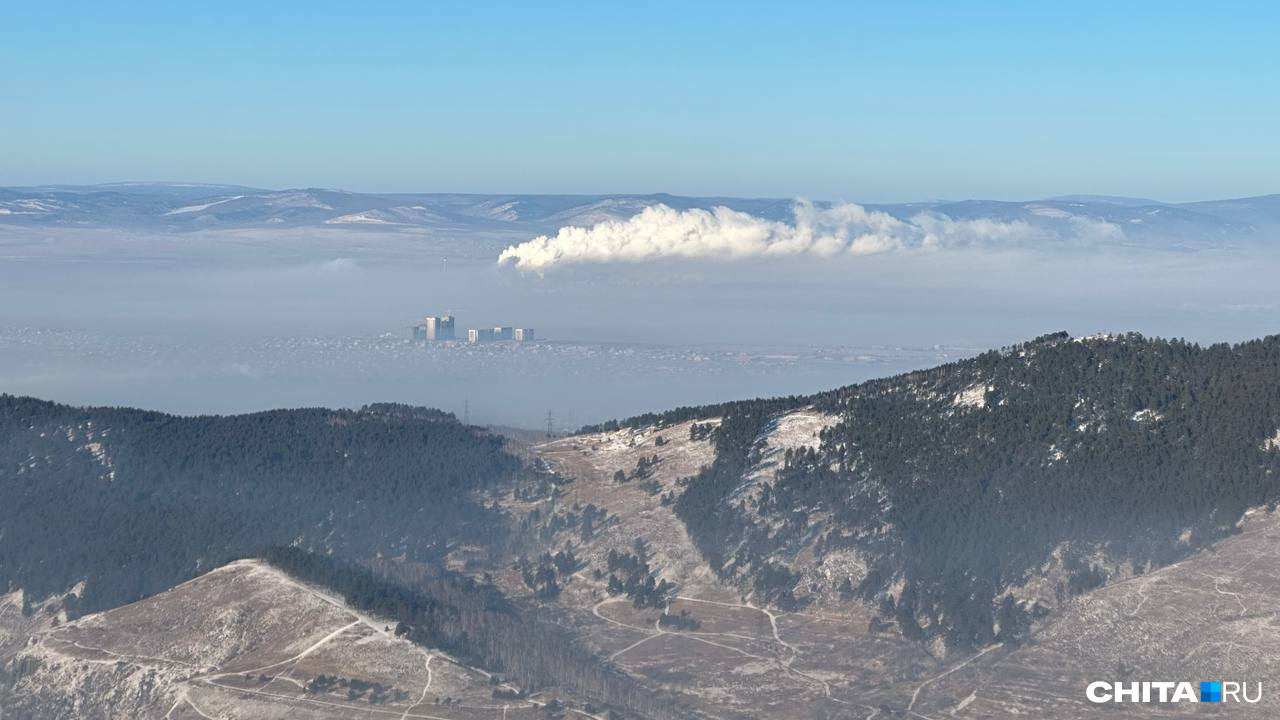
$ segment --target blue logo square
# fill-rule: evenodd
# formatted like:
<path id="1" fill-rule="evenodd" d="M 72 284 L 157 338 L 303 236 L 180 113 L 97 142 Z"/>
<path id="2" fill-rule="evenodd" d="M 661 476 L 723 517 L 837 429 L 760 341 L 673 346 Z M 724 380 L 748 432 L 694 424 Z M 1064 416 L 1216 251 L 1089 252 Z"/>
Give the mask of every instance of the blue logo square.
<path id="1" fill-rule="evenodd" d="M 1222 702 L 1222 682 L 1200 682 L 1200 702 Z"/>

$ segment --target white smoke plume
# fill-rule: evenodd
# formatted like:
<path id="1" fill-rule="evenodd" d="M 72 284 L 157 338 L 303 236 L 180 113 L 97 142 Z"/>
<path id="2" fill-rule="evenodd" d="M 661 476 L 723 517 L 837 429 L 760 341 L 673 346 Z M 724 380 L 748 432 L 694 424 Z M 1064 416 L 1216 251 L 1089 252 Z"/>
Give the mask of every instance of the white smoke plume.
<path id="1" fill-rule="evenodd" d="M 849 202 L 821 209 L 806 201 L 797 201 L 793 209 L 794 223 L 767 220 L 725 207 L 679 211 L 665 205 L 650 206 L 629 219 L 604 221 L 589 228 L 564 226 L 554 237 L 545 235 L 504 249 L 498 263 L 514 263 L 518 269 L 541 272 L 558 265 L 581 263 L 634 262 L 664 258 L 702 258 L 731 259 L 809 254 L 824 257 L 878 253 L 915 248 L 936 248 L 979 245 L 1014 245 L 1047 241 L 1080 240 L 1091 242 L 1122 239 L 1121 229 L 1113 224 L 1076 216 L 1046 224 L 1017 220 L 1007 221 L 987 218 L 959 220 L 937 213 L 921 213 L 905 221 Z"/>

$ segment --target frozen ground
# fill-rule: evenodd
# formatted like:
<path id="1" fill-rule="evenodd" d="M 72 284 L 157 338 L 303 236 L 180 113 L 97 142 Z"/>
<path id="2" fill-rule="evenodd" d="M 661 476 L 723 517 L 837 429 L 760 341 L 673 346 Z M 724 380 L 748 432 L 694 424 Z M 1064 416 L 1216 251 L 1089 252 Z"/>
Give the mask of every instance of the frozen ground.
<path id="1" fill-rule="evenodd" d="M 11 628 L 24 636 L 8 663 L 23 668 L 13 692 L 23 700 L 22 710 L 39 717 L 79 717 L 74 706 L 94 707 L 103 717 L 188 718 L 339 718 L 457 720 L 505 717 L 512 720 L 540 717 L 547 697 L 508 701 L 494 700 L 488 674 L 465 666 L 447 654 L 394 637 L 391 622 L 354 611 L 335 597 L 293 580 L 266 564 L 241 560 L 146 600 L 68 623 Z M 353 697 L 341 686 L 325 691 L 306 688 L 319 674 L 380 684 L 383 692 L 376 699 L 368 691 Z"/>
<path id="2" fill-rule="evenodd" d="M 557 614 L 601 655 L 647 683 L 677 693 L 683 701 L 713 717 L 803 719 L 818 717 L 865 717 L 877 711 L 879 703 L 904 697 L 913 682 L 941 671 L 937 661 L 893 632 L 869 632 L 872 611 L 856 603 L 789 613 L 755 602 L 750 596 L 718 579 L 701 557 L 672 508 L 661 501 L 662 493 L 680 491 L 680 481 L 714 459 L 710 441 L 690 438 L 690 422 L 659 428 L 644 428 L 569 437 L 539 446 L 537 451 L 559 475 L 572 480 L 557 498 L 531 501 L 503 498 L 507 510 L 522 514 L 537 509 L 542 518 L 590 504 L 608 511 L 607 518 L 589 540 L 568 528 L 543 541 L 547 550 L 572 545 L 583 565 L 553 603 L 544 604 L 545 612 Z M 676 615 L 686 612 L 700 624 L 695 630 L 661 627 L 657 608 L 635 609 L 625 597 L 611 595 L 594 571 L 606 568 L 609 550 L 629 551 L 637 538 L 643 539 L 660 578 L 676 585 L 669 611 Z M 757 482 L 773 472 L 785 448 L 809 446 L 831 418 L 806 410 L 782 416 L 759 440 L 759 459 L 746 481 Z M 614 482 L 616 470 L 632 470 L 640 458 L 658 458 L 648 490 L 642 481 Z M 494 570 L 505 593 L 536 603 L 514 571 Z"/>
<path id="3" fill-rule="evenodd" d="M 665 427 L 631 429 L 565 438 L 538 447 L 539 454 L 561 475 L 572 480 L 554 500 L 503 502 L 518 514 L 538 508 L 544 518 L 589 503 L 608 510 L 608 519 L 588 541 L 567 528 L 544 540 L 547 550 L 572 545 L 583 564 L 555 601 L 542 603 L 604 656 L 632 675 L 679 694 L 687 703 L 719 717 L 836 718 L 1051 718 L 1056 719 L 1175 717 L 1226 710 L 1195 705 L 1091 705 L 1084 696 L 1086 684 L 1096 679 L 1235 680 L 1273 687 L 1280 601 L 1276 598 L 1280 515 L 1261 509 L 1249 511 L 1237 535 L 1172 566 L 1115 583 L 1056 607 L 1022 648 L 995 644 L 969 654 L 947 655 L 904 641 L 894 628 L 877 629 L 870 607 L 827 597 L 796 613 L 759 603 L 744 589 L 727 585 L 706 568 L 682 524 L 657 493 L 679 488 L 680 480 L 712 460 L 710 442 L 690 439 L 688 422 Z M 699 627 L 676 629 L 659 623 L 659 609 L 636 609 L 625 597 L 608 593 L 600 570 L 610 549 L 626 551 L 637 537 L 644 539 L 659 577 L 676 585 L 669 611 L 697 619 Z M 746 498 L 771 477 L 785 449 L 810 446 L 831 419 L 806 408 L 778 417 L 761 436 L 737 496 Z M 616 483 L 614 473 L 656 456 L 652 492 L 636 482 Z M 1230 713 L 1248 717 L 1273 717 L 1266 693 L 1262 704 L 1230 706 Z M 505 592 L 538 603 L 513 572 L 500 576 Z M 793 561 L 807 578 L 817 580 L 826 568 L 800 556 Z"/>
<path id="4" fill-rule="evenodd" d="M 1280 556 L 1274 551 L 1280 539 L 1280 516 L 1259 508 L 1242 519 L 1240 533 L 1181 562 L 1100 589 L 1077 598 L 1034 634 L 1029 644 L 1016 650 L 996 646 L 985 656 L 920 690 L 913 709 L 919 716 L 933 718 L 1041 717 L 1068 720 L 1095 718 L 1157 718 L 1190 716 L 1275 718 L 1276 649 L 1280 639 Z M 1259 704 L 1228 703 L 1215 707 L 1195 703 L 1094 705 L 1086 701 L 1083 688 L 1092 680 L 1220 681 L 1244 682 L 1261 683 L 1263 695 Z"/>

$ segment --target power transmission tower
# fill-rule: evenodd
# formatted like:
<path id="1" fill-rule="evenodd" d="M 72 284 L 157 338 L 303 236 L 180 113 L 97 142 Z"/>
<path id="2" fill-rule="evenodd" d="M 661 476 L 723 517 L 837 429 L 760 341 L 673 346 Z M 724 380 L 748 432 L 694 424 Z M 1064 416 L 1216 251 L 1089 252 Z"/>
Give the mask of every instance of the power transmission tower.
<path id="1" fill-rule="evenodd" d="M 548 410 L 546 417 L 546 437 L 549 439 L 553 437 L 554 431 L 554 418 L 551 410 Z"/>
<path id="2" fill-rule="evenodd" d="M 470 425 L 469 418 L 469 399 L 464 399 L 464 412 L 463 425 Z"/>

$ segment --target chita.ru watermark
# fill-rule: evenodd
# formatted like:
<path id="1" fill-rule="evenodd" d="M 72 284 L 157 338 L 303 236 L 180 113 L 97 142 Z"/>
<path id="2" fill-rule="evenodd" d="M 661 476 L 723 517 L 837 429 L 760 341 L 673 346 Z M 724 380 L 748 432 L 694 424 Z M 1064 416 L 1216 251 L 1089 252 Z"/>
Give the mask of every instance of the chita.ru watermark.
<path id="1" fill-rule="evenodd" d="M 1225 681 L 1139 681 L 1121 682 L 1095 681 L 1086 686 L 1086 695 L 1089 701 L 1095 703 L 1124 702 L 1152 703 L 1201 702 L 1237 702 L 1258 703 L 1262 696 L 1261 683 Z"/>

